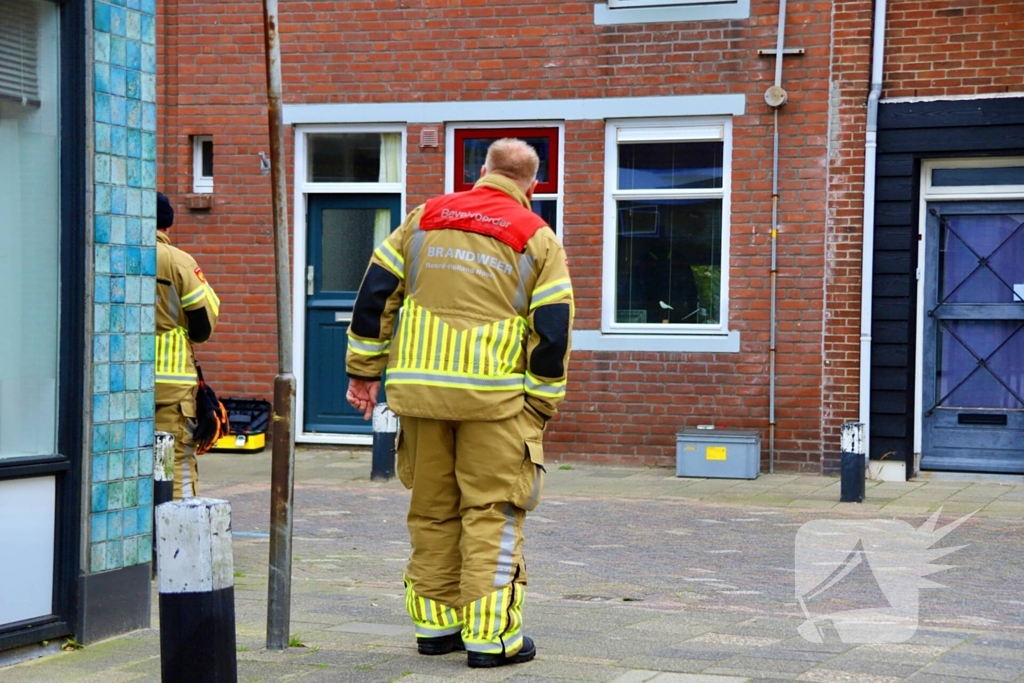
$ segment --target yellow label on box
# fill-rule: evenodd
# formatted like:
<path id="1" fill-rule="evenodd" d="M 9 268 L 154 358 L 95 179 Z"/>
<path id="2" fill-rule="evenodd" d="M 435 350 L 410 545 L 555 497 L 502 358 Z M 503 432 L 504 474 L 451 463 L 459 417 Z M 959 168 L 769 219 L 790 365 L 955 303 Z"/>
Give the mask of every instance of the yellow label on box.
<path id="1" fill-rule="evenodd" d="M 727 448 L 718 446 L 708 446 L 706 449 L 706 460 L 714 460 L 725 461 L 727 458 Z"/>
<path id="2" fill-rule="evenodd" d="M 697 449 L 696 448 L 695 446 L 687 445 L 686 447 L 685 445 L 685 450 L 689 451 L 693 451 Z"/>

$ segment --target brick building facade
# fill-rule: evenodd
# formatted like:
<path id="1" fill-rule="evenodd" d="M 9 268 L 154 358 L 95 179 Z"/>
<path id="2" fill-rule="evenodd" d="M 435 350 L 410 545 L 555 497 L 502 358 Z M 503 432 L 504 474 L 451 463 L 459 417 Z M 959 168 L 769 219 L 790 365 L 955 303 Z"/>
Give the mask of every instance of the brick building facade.
<path id="1" fill-rule="evenodd" d="M 674 463 L 677 431 L 699 425 L 760 430 L 764 461 L 786 470 L 835 472 L 841 424 L 858 419 L 869 423 L 872 455 L 918 467 L 921 433 L 932 433 L 921 408 L 919 360 L 933 351 L 914 313 L 920 300 L 916 240 L 922 175 L 931 158 L 1012 156 L 1024 148 L 1012 102 L 1024 89 L 1024 68 L 1015 62 L 1024 2 L 890 0 L 887 9 L 876 174 L 865 181 L 875 5 L 865 0 L 788 2 L 781 79 L 789 100 L 776 111 L 766 103 L 765 92 L 775 82 L 780 3 L 619 1 L 566 3 L 397 0 L 390 2 L 288 2 L 280 8 L 292 230 L 301 441 L 367 444 L 367 428 L 345 412 L 341 360 L 350 293 L 368 256 L 360 245 L 428 196 L 464 186 L 482 142 L 510 130 L 539 141 L 549 177 L 537 209 L 554 223 L 570 257 L 578 315 L 567 399 L 549 431 L 549 453 L 567 459 L 661 466 Z M 180 209 L 172 236 L 194 253 L 224 301 L 221 327 L 199 354 L 222 395 L 269 397 L 276 361 L 270 178 L 260 163 L 267 146 L 261 4 L 253 1 L 224 4 L 171 0 L 159 6 L 160 185 Z M 947 150 L 926 140 L 950 138 L 931 123 L 973 101 L 974 121 L 942 119 L 950 126 L 990 131 Z M 924 147 L 904 150 L 905 114 L 931 122 L 915 128 Z M 866 259 L 864 229 L 877 223 L 878 234 Z M 901 202 L 908 212 L 890 220 L 885 207 Z M 1020 370 L 1007 366 L 1003 379 L 1014 388 Z M 861 312 L 873 323 L 863 335 Z M 873 288 L 863 290 L 865 265 Z M 773 329 L 772 264 L 776 285 Z"/>

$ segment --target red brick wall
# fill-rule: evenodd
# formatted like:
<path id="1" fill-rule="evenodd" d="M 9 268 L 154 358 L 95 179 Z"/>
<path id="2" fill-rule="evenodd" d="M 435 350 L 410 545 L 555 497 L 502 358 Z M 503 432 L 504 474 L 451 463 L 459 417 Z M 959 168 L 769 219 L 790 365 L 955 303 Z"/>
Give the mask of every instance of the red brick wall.
<path id="1" fill-rule="evenodd" d="M 281 24 L 286 101 L 291 103 L 428 101 L 651 96 L 739 93 L 747 96 L 747 114 L 734 118 L 729 327 L 741 333 L 743 350 L 737 354 L 575 353 L 568 397 L 550 432 L 550 453 L 567 458 L 655 465 L 673 464 L 676 431 L 701 424 L 760 429 L 767 458 L 769 302 L 773 114 L 762 98 L 774 75 L 774 60 L 757 56 L 757 49 L 775 47 L 777 4 L 754 3 L 750 20 L 597 27 L 592 22 L 592 3 L 553 3 L 534 0 L 403 0 L 399 2 L 283 2 Z M 260 3 L 208 3 L 173 0 L 163 4 L 160 87 L 162 151 L 161 186 L 177 203 L 180 218 L 172 234 L 198 258 L 225 302 L 222 325 L 201 355 L 224 395 L 270 395 L 276 359 L 269 177 L 259 174 L 257 151 L 267 150 Z M 847 70 L 840 102 L 855 108 L 865 96 L 867 42 L 850 40 L 848 62 L 831 53 L 834 3 L 806 1 L 788 4 L 787 45 L 806 49 L 804 56 L 785 58 L 784 85 L 791 97 L 780 113 L 776 448 L 779 468 L 819 471 L 825 436 L 851 411 L 848 364 L 856 364 L 856 348 L 849 348 L 851 307 L 856 305 L 856 152 L 829 158 L 829 141 L 856 144 L 856 113 L 837 130 L 829 99 L 830 74 L 840 66 Z M 604 122 L 566 122 L 564 232 L 574 278 L 580 328 L 596 329 L 600 318 Z M 190 134 L 213 134 L 216 148 L 214 209 L 189 212 L 182 204 L 190 188 Z M 410 206 L 443 189 L 444 149 L 418 149 L 419 126 L 409 126 L 407 197 Z M 839 324 L 825 315 L 826 291 L 841 312 Z M 839 262 L 829 264 L 826 254 L 840 253 Z M 847 204 L 828 206 L 834 197 Z"/>
<path id="2" fill-rule="evenodd" d="M 1019 0 L 890 0 L 887 22 L 884 97 L 939 97 L 995 94 L 1024 91 L 1024 4 Z"/>
<path id="3" fill-rule="evenodd" d="M 261 174 L 258 152 L 268 153 L 264 51 L 261 3 L 170 2 L 158 3 L 158 86 L 160 167 L 158 186 L 171 200 L 176 210 L 175 224 L 169 233 L 173 241 L 194 255 L 225 305 L 212 341 L 196 350 L 208 376 L 222 396 L 271 396 L 273 377 L 277 370 L 276 315 L 270 175 Z M 192 190 L 192 137 L 196 135 L 212 135 L 215 151 L 213 208 L 207 210 L 189 210 L 186 205 Z"/>
<path id="4" fill-rule="evenodd" d="M 823 468 L 827 471 L 838 470 L 840 429 L 844 422 L 859 420 L 860 316 L 863 227 L 864 157 L 866 121 L 866 101 L 870 86 L 870 47 L 873 17 L 873 3 L 869 0 L 836 0 L 834 4 L 833 46 L 828 169 L 828 225 L 826 239 L 825 280 L 826 291 L 824 349 L 822 430 L 823 434 Z"/>

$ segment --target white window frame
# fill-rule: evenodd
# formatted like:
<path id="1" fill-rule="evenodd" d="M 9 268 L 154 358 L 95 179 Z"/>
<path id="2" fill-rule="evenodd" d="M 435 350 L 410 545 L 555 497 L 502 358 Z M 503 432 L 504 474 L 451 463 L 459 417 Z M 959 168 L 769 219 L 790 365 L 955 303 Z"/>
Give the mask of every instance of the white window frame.
<path id="1" fill-rule="evenodd" d="M 708 21 L 746 19 L 750 17 L 750 0 L 605 0 L 594 3 L 594 25 L 611 25 L 653 23 Z"/>
<path id="2" fill-rule="evenodd" d="M 214 155 L 214 150 L 213 137 L 208 135 L 197 135 L 193 137 L 192 153 L 193 157 L 193 192 L 197 194 L 206 194 L 213 193 L 214 189 L 214 181 L 212 175 L 208 176 L 203 175 L 202 170 L 202 147 L 204 142 L 209 142 L 211 146 L 211 155 Z"/>
<path id="3" fill-rule="evenodd" d="M 679 119 L 610 121 L 606 124 L 605 182 L 601 332 L 606 335 L 697 337 L 728 335 L 729 263 L 731 187 L 732 117 Z M 714 198 L 722 201 L 720 306 L 718 324 L 640 324 L 615 322 L 615 315 L 618 213 L 616 204 L 620 199 Z M 618 143 L 620 139 L 674 142 L 721 140 L 723 144 L 722 187 L 686 190 L 618 190 Z"/>
<path id="4" fill-rule="evenodd" d="M 557 182 L 558 188 L 557 193 L 534 194 L 534 200 L 556 200 L 557 233 L 559 240 L 563 240 L 565 233 L 563 209 L 564 205 L 564 166 L 565 128 L 564 121 L 533 121 L 512 120 L 508 121 L 495 121 L 446 124 L 445 139 L 445 193 L 454 192 L 455 166 L 455 130 L 474 129 L 537 128 L 558 128 L 558 136 Z"/>
<path id="5" fill-rule="evenodd" d="M 609 10 L 622 9 L 679 5 L 695 5 L 718 4 L 705 0 L 607 0 Z M 735 2 L 735 0 L 725 0 L 725 2 Z"/>
<path id="6" fill-rule="evenodd" d="M 308 196 L 315 194 L 399 194 L 403 218 L 406 205 L 407 129 L 405 124 L 368 124 L 322 124 L 294 126 L 294 180 L 292 206 L 293 213 L 292 252 L 294 266 L 292 271 L 293 329 L 293 348 L 296 383 L 295 405 L 296 409 L 296 443 L 372 446 L 372 435 L 314 433 L 301 431 L 304 424 L 306 321 L 307 218 Z M 399 183 L 353 182 L 314 182 L 308 178 L 308 136 L 327 133 L 401 133 L 401 155 L 399 163 Z"/>

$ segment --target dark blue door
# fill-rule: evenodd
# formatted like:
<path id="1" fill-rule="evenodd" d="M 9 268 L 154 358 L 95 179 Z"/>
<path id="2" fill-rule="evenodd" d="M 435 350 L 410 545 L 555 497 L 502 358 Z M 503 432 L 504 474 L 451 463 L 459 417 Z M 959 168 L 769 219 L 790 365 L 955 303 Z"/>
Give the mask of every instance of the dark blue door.
<path id="1" fill-rule="evenodd" d="M 929 203 L 927 217 L 923 375 L 923 420 L 921 465 L 923 469 L 1024 474 L 1024 203 L 1016 202 Z"/>
<path id="2" fill-rule="evenodd" d="M 311 195 L 309 199 L 308 229 L 304 417 L 304 432 L 368 434 L 373 429 L 346 401 L 347 378 L 345 371 L 347 333 L 358 288 L 373 251 L 387 235 L 400 224 L 400 195 Z"/>

